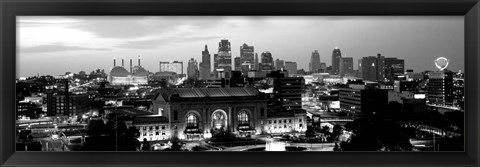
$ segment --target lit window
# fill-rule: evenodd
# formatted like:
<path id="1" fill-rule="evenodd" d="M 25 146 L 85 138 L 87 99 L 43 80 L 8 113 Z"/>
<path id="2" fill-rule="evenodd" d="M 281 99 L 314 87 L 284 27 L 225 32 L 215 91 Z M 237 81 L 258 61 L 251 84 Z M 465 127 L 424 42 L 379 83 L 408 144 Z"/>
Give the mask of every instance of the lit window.
<path id="1" fill-rule="evenodd" d="M 197 117 L 193 114 L 189 114 L 187 117 L 187 127 L 197 127 L 197 122 L 198 124 L 197 120 Z"/>
<path id="2" fill-rule="evenodd" d="M 241 111 L 238 115 L 238 118 L 239 124 L 246 124 L 250 123 L 248 121 L 248 115 L 245 111 Z"/>

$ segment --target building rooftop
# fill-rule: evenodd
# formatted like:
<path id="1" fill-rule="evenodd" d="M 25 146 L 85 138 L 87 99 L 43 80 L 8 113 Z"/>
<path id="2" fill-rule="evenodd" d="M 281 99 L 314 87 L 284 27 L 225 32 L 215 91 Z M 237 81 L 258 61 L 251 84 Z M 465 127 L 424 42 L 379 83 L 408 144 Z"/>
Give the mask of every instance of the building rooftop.
<path id="1" fill-rule="evenodd" d="M 256 96 L 260 93 L 257 89 L 253 88 L 239 87 L 235 87 L 237 88 L 184 88 L 164 89 L 160 89 L 159 93 L 155 96 L 155 100 L 160 94 L 164 97 L 162 98 L 168 99 L 173 95 L 178 95 L 178 97 L 183 98 L 194 98 L 217 97 L 241 97 Z"/>
<path id="2" fill-rule="evenodd" d="M 306 110 L 302 109 L 293 109 L 291 110 L 283 110 L 279 111 L 267 112 L 267 117 L 270 118 L 279 118 L 290 117 L 294 117 L 296 115 L 306 115 Z"/>
<path id="3" fill-rule="evenodd" d="M 111 77 L 112 76 L 119 77 L 126 77 L 131 74 L 123 67 L 121 66 L 115 66 L 115 68 L 114 66 L 110 72 Z"/>
<path id="4" fill-rule="evenodd" d="M 153 115 L 150 115 L 146 116 L 141 116 L 135 117 L 133 121 L 133 125 L 146 124 L 153 124 L 164 123 L 168 123 L 168 118 L 164 116 Z"/>

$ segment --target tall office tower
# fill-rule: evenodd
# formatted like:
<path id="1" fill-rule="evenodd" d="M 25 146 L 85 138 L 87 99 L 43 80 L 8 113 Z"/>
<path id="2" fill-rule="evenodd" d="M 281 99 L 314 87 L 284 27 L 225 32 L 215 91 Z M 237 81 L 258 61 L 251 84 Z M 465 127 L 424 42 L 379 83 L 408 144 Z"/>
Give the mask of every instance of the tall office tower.
<path id="1" fill-rule="evenodd" d="M 320 65 L 321 61 L 320 59 L 320 55 L 318 51 L 319 50 L 314 50 L 316 51 L 312 52 L 310 61 L 309 66 L 309 71 L 313 73 L 315 73 L 321 68 Z"/>
<path id="2" fill-rule="evenodd" d="M 234 67 L 235 71 L 241 71 L 241 70 L 242 66 L 241 68 L 242 62 L 241 61 L 241 57 L 235 57 L 234 60 Z"/>
<path id="3" fill-rule="evenodd" d="M 266 51 L 261 54 L 261 64 L 258 66 L 260 66 L 260 70 L 263 71 L 272 71 L 274 70 L 273 61 L 273 57 L 271 53 L 267 51 Z"/>
<path id="4" fill-rule="evenodd" d="M 255 53 L 254 65 L 254 69 L 257 71 L 259 71 L 260 67 L 259 69 L 259 62 L 258 55 L 259 54 Z"/>
<path id="5" fill-rule="evenodd" d="M 340 70 L 340 66 L 341 52 L 339 48 L 337 47 L 335 47 L 332 53 L 332 70 L 331 74 L 336 75 L 338 75 Z"/>
<path id="6" fill-rule="evenodd" d="M 453 77 L 454 73 L 452 71 L 444 70 L 446 71 L 442 71 L 432 72 L 428 73 L 428 103 L 432 104 L 443 105 L 452 105 L 453 103 L 454 97 L 453 93 L 454 87 L 453 83 L 454 85 Z"/>
<path id="7" fill-rule="evenodd" d="M 325 62 L 321 62 L 320 65 L 320 70 L 319 71 L 323 73 L 324 72 L 326 71 L 327 67 Z"/>
<path id="8" fill-rule="evenodd" d="M 218 69 L 219 63 L 217 60 L 219 59 L 218 56 L 219 58 L 218 54 L 214 54 L 214 56 L 212 57 L 214 57 L 213 61 L 214 65 L 213 63 L 214 67 L 213 66 L 214 74 L 215 76 L 216 74 L 216 72 L 214 72 Z"/>
<path id="9" fill-rule="evenodd" d="M 384 111 L 386 106 L 388 105 L 388 90 L 375 88 L 375 86 L 370 86 L 364 83 L 362 84 L 349 84 L 347 88 L 339 88 L 340 111 L 347 112 L 353 114 L 372 114 L 372 113 Z"/>
<path id="10" fill-rule="evenodd" d="M 280 70 L 285 67 L 285 63 L 284 60 L 276 59 L 275 62 L 275 70 Z"/>
<path id="11" fill-rule="evenodd" d="M 339 73 L 341 77 L 344 77 L 346 75 L 352 75 L 353 73 L 353 58 L 351 57 L 342 57 L 340 60 L 340 69 Z"/>
<path id="12" fill-rule="evenodd" d="M 187 77 L 192 79 L 197 79 L 199 78 L 199 74 L 198 65 L 197 61 L 192 58 L 188 61 L 187 72 Z"/>
<path id="13" fill-rule="evenodd" d="M 377 54 L 377 57 L 373 56 L 365 57 L 362 58 L 361 64 L 359 64 L 359 68 L 361 65 L 361 69 L 362 77 L 364 80 L 375 81 L 383 81 L 385 80 L 384 67 L 384 56 L 381 56 L 381 54 Z"/>
<path id="14" fill-rule="evenodd" d="M 288 77 L 296 77 L 297 73 L 297 64 L 296 62 L 286 61 L 285 63 L 285 67 L 284 69 L 288 71 Z"/>
<path id="15" fill-rule="evenodd" d="M 218 55 L 216 55 L 215 60 L 214 60 L 216 64 L 215 67 L 215 75 L 217 78 L 221 78 L 225 77 L 226 78 L 230 78 L 230 73 L 232 70 L 232 62 L 231 49 L 231 45 L 228 39 L 222 39 L 219 43 L 218 51 Z M 219 75 L 219 73 L 223 73 L 225 75 Z"/>
<path id="16" fill-rule="evenodd" d="M 206 50 L 202 51 L 202 62 L 200 64 L 200 70 L 199 79 L 205 80 L 210 79 L 211 73 L 211 58 L 208 49 L 207 45 L 205 45 L 205 49 Z"/>
<path id="17" fill-rule="evenodd" d="M 392 81 L 393 83 L 394 78 L 396 78 L 399 76 L 404 75 L 404 61 L 403 59 L 399 59 L 392 57 L 384 58 L 385 64 L 384 71 L 385 69 L 385 75 L 386 81 Z"/>
<path id="18" fill-rule="evenodd" d="M 286 77 L 284 72 L 274 71 L 267 75 L 266 77 L 273 79 L 273 101 L 267 103 L 268 108 L 273 108 L 277 106 L 281 106 L 288 109 L 302 109 L 302 90 L 305 84 L 305 79 L 302 77 Z"/>
<path id="19" fill-rule="evenodd" d="M 253 64 L 251 63 L 242 63 L 241 66 L 241 71 L 243 76 L 248 76 L 248 72 L 252 70 L 250 69 L 253 69 Z"/>
<path id="20" fill-rule="evenodd" d="M 358 62 L 358 71 L 357 76 L 358 78 L 362 78 L 363 77 L 362 74 L 362 59 L 359 59 Z"/>
<path id="21" fill-rule="evenodd" d="M 174 72 L 178 74 L 178 75 L 182 75 L 183 73 L 183 62 L 179 61 L 175 61 L 171 63 L 169 62 L 160 62 L 160 72 Z"/>
<path id="22" fill-rule="evenodd" d="M 253 64 L 254 62 L 254 46 L 250 46 L 245 43 L 241 46 L 240 47 L 240 62 L 241 64 L 246 63 Z"/>

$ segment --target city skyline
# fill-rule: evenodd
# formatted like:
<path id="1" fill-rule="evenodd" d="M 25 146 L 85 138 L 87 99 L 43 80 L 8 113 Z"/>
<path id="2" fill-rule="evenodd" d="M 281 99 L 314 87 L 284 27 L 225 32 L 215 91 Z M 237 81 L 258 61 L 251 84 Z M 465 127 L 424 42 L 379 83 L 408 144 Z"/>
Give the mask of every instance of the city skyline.
<path id="1" fill-rule="evenodd" d="M 312 50 L 319 50 L 321 62 L 326 62 L 327 66 L 332 66 L 331 56 L 334 47 L 338 47 L 342 53 L 342 57 L 352 57 L 356 63 L 361 57 L 375 56 L 378 52 L 387 57 L 394 57 L 405 60 L 405 69 L 413 69 L 417 72 L 436 69 L 433 62 L 438 57 L 445 57 L 451 60 L 448 69 L 455 71 L 464 70 L 464 38 L 463 19 L 459 16 L 440 17 L 436 16 L 407 17 L 385 16 L 368 17 L 350 16 L 331 16 L 291 17 L 282 16 L 266 17 L 223 17 L 205 16 L 190 18 L 177 16 L 157 17 L 146 17 L 132 16 L 126 17 L 104 16 L 76 17 L 38 16 L 19 16 L 17 20 L 18 35 L 17 77 L 24 77 L 40 75 L 60 75 L 67 71 L 75 73 L 83 70 L 87 72 L 97 69 L 109 70 L 112 66 L 112 59 L 136 59 L 139 54 L 143 60 L 142 66 L 151 72 L 158 72 L 158 62 L 180 61 L 187 63 L 192 57 L 199 63 L 202 59 L 201 52 L 207 44 L 211 55 L 218 53 L 218 42 L 225 37 L 231 44 L 232 58 L 240 56 L 240 48 L 244 43 L 255 48 L 255 53 L 271 52 L 274 59 L 297 62 L 298 68 L 308 70 Z M 354 70 L 358 68 L 358 64 L 354 63 Z"/>

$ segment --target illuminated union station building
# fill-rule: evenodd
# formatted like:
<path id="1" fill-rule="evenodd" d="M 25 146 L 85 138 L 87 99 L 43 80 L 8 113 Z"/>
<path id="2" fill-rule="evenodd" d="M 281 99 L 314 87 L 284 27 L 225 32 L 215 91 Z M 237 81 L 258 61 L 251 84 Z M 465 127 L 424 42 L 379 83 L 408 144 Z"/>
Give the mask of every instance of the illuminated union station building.
<path id="1" fill-rule="evenodd" d="M 160 127 L 168 124 L 169 132 L 165 133 L 171 137 L 177 137 L 181 139 L 192 139 L 207 138 L 221 134 L 229 133 L 241 136 L 256 134 L 260 134 L 264 126 L 264 122 L 267 118 L 266 108 L 267 106 L 267 101 L 255 88 L 187 88 L 165 89 L 160 90 L 153 99 L 153 109 L 155 114 L 159 117 L 165 117 L 167 121 L 158 122 Z M 146 139 L 149 140 L 149 134 L 144 134 Z"/>

